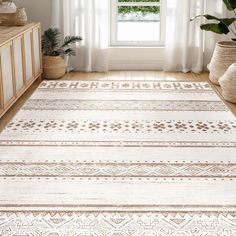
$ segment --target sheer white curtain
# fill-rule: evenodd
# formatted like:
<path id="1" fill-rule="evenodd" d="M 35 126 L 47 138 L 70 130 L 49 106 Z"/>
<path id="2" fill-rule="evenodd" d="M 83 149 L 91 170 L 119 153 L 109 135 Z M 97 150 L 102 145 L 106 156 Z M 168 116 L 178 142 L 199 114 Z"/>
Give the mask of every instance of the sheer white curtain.
<path id="1" fill-rule="evenodd" d="M 83 40 L 80 45 L 77 49 L 77 55 L 70 58 L 70 63 L 72 67 L 76 70 L 88 71 L 108 71 L 108 62 L 109 28 L 109 0 L 52 0 L 53 8 L 52 17 L 52 26 L 60 29 L 64 36 L 69 35 L 73 35 L 82 36 Z"/>
<path id="2" fill-rule="evenodd" d="M 222 17 L 226 14 L 226 10 L 223 4 L 222 0 L 166 0 L 167 7 L 166 26 L 166 49 L 164 67 L 164 71 L 181 71 L 185 72 L 192 71 L 197 73 L 202 71 L 203 68 L 209 61 L 216 42 L 221 37 L 209 32 L 206 33 L 200 30 L 199 25 L 204 22 L 204 19 L 198 19 L 194 22 L 190 22 L 189 19 L 194 16 L 207 13 L 217 15 Z"/>

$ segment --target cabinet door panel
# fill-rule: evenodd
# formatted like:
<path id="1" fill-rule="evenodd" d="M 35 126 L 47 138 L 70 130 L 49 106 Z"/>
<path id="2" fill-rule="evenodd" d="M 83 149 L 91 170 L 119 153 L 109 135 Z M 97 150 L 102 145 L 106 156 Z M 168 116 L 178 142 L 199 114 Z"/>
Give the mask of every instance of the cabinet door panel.
<path id="1" fill-rule="evenodd" d="M 24 33 L 24 41 L 25 57 L 25 71 L 26 81 L 29 82 L 33 77 L 33 71 L 32 54 L 32 40 L 31 36 L 32 32 L 31 31 Z"/>
<path id="2" fill-rule="evenodd" d="M 4 93 L 3 91 L 4 104 L 7 105 L 7 104 L 14 96 L 14 90 L 13 77 L 12 58 L 12 45 L 10 44 L 8 44 L 1 47 L 1 69 L 3 88 Z"/>
<path id="3" fill-rule="evenodd" d="M 40 74 L 41 70 L 41 58 L 40 60 L 41 54 L 40 56 L 41 47 L 39 37 L 41 36 L 39 36 L 40 34 L 39 29 L 38 27 L 33 29 L 33 37 L 34 53 L 34 66 L 35 76 L 38 76 Z"/>
<path id="4" fill-rule="evenodd" d="M 22 50 L 22 37 L 19 37 L 13 41 L 14 59 L 15 72 L 16 90 L 17 93 L 21 91 L 24 86 L 24 78 L 23 67 Z"/>
<path id="5" fill-rule="evenodd" d="M 1 116 L 4 110 L 4 100 L 3 87 L 2 76 L 1 57 L 1 47 L 0 49 L 0 119 L 1 117 Z"/>

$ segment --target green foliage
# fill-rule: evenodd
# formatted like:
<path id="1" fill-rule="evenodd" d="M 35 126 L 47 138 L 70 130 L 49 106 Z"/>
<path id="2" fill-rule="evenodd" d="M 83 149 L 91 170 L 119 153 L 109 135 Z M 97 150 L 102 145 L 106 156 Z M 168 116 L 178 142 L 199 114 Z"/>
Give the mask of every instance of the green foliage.
<path id="1" fill-rule="evenodd" d="M 143 15 L 150 14 L 159 14 L 160 12 L 160 7 L 158 6 L 119 6 L 118 13 L 121 14 L 137 13 L 142 13 Z M 128 3 L 137 2 L 160 2 L 160 0 L 120 0 L 117 2 L 130 2 Z"/>
<path id="2" fill-rule="evenodd" d="M 118 12 L 120 14 L 122 14 L 135 13 L 139 12 L 143 14 L 143 15 L 150 14 L 159 14 L 160 12 L 160 7 L 158 6 L 120 6 Z"/>
<path id="3" fill-rule="evenodd" d="M 45 31 L 42 37 L 42 47 L 44 55 L 56 56 L 61 55 L 57 52 L 60 39 L 60 33 L 58 29 L 49 28 L 49 29 Z"/>
<path id="4" fill-rule="evenodd" d="M 192 21 L 199 17 L 203 17 L 211 21 L 216 21 L 212 23 L 210 23 L 202 24 L 200 27 L 202 30 L 209 31 L 219 34 L 227 34 L 231 32 L 236 36 L 236 17 L 231 17 L 233 18 L 219 18 L 212 15 L 207 14 L 205 15 L 200 15 L 193 18 L 190 20 Z M 233 11 L 235 15 L 236 16 L 236 0 L 223 0 L 226 6 L 229 11 Z"/>
<path id="5" fill-rule="evenodd" d="M 75 44 L 77 42 L 81 41 L 82 39 L 81 37 L 73 36 L 66 36 L 62 45 L 60 49 L 62 53 L 62 54 L 70 56 L 75 55 L 75 50 L 72 49 L 73 44 Z"/>
<path id="6" fill-rule="evenodd" d="M 42 37 L 42 46 L 43 54 L 46 56 L 56 56 L 65 55 L 70 56 L 75 55 L 75 52 L 73 48 L 73 45 L 77 42 L 81 41 L 82 39 L 81 37 L 73 36 L 66 36 L 64 39 L 64 40 L 60 46 L 61 40 L 61 34 L 57 28 L 49 28 L 49 29 L 45 31 Z"/>
<path id="7" fill-rule="evenodd" d="M 223 1 L 225 4 L 228 10 L 232 11 L 232 10 L 236 9 L 236 0 L 223 0 Z"/>
<path id="8" fill-rule="evenodd" d="M 208 31 L 209 31 L 219 34 L 228 34 L 230 32 L 228 28 L 229 27 L 226 27 L 223 23 L 219 22 L 221 23 L 216 24 L 218 23 L 214 23 L 204 24 L 199 27 L 203 30 Z"/>

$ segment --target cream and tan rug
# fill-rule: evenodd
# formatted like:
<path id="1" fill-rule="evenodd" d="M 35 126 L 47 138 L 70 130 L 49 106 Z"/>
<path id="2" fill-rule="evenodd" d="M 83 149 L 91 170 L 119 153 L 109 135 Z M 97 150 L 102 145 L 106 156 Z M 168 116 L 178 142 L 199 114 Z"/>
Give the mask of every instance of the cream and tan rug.
<path id="1" fill-rule="evenodd" d="M 0 135 L 0 236 L 7 236 L 155 236 L 236 236 L 236 119 L 207 82 L 111 81 L 45 81 L 38 89 Z"/>

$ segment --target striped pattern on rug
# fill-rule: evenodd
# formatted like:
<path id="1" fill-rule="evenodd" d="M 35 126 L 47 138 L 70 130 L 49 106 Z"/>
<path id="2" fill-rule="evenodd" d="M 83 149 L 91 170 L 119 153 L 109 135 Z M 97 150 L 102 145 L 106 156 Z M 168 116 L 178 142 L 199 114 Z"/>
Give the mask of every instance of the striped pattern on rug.
<path id="1" fill-rule="evenodd" d="M 92 235 L 96 236 L 113 235 L 141 236 L 146 235 L 171 236 L 169 235 L 188 236 L 212 235 L 231 236 L 236 235 L 236 118 L 207 82 L 148 81 L 103 81 L 43 81 L 37 90 L 2 132 L 0 138 L 0 235 L 39 235 L 56 236 Z"/>

